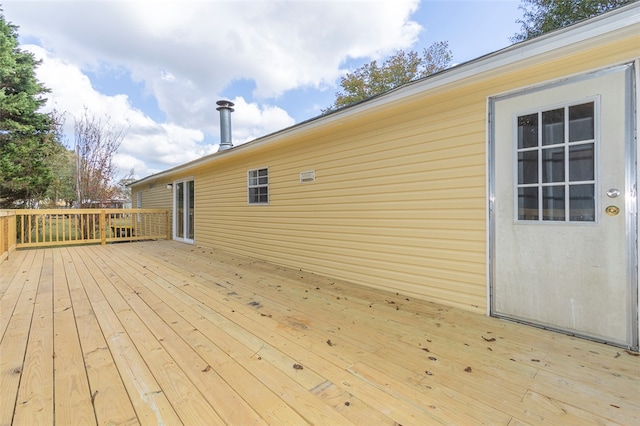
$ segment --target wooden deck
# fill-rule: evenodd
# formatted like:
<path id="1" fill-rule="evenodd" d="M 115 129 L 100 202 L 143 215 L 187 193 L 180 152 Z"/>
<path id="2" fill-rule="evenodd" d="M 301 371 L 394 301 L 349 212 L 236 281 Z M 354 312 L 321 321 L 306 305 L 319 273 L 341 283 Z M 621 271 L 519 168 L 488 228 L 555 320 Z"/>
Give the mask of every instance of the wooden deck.
<path id="1" fill-rule="evenodd" d="M 321 425 L 530 424 L 640 424 L 640 357 L 617 348 L 367 288 L 292 269 L 281 268 L 254 259 L 167 241 L 17 251 L 0 265 L 0 425 L 110 425 L 317 424 Z"/>

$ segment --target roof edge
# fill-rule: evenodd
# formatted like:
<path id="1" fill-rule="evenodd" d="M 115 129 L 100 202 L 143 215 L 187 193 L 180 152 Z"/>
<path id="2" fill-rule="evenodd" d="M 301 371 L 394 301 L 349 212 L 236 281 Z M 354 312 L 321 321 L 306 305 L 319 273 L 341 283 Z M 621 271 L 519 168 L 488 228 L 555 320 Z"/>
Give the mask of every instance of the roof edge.
<path id="1" fill-rule="evenodd" d="M 288 136 L 307 131 L 316 127 L 354 116 L 406 97 L 465 79 L 471 76 L 490 71 L 545 54 L 629 27 L 640 22 L 640 0 L 630 4 L 569 26 L 539 36 L 532 39 L 520 42 L 457 65 L 427 77 L 406 84 L 355 104 L 309 119 L 235 147 L 207 155 L 197 159 L 145 177 L 128 185 L 130 187 L 179 173 L 186 169 L 237 154 L 251 148 L 273 142 L 284 136 Z"/>

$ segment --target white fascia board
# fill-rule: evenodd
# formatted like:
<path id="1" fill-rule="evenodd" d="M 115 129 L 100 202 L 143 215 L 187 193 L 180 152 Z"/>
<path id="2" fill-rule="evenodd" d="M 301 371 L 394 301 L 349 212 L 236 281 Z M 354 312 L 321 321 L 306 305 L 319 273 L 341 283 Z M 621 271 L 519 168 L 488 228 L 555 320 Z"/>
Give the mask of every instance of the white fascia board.
<path id="1" fill-rule="evenodd" d="M 614 36 L 620 30 L 637 31 L 632 27 L 640 25 L 640 1 L 584 21 L 580 23 L 542 35 L 531 40 L 521 42 L 408 84 L 359 103 L 322 116 L 316 117 L 246 143 L 226 150 L 211 154 L 196 160 L 144 178 L 130 185 L 138 185 L 147 181 L 181 173 L 190 168 L 200 166 L 230 156 L 239 154 L 249 149 L 302 133 L 380 108 L 392 103 L 450 84 L 465 80 L 498 69 L 502 69 L 537 57 L 550 56 L 555 52 L 563 52 L 570 46 L 586 43 L 595 38 L 599 38 L 610 34 Z"/>

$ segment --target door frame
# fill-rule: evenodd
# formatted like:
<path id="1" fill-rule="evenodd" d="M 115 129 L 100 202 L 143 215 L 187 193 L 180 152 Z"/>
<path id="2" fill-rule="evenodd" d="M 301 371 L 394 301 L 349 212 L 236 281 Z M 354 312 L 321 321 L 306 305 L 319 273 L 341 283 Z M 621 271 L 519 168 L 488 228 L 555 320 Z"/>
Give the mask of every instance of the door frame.
<path id="1" fill-rule="evenodd" d="M 638 249 L 638 221 L 639 201 L 637 195 L 638 164 L 640 164 L 640 155 L 637 148 L 640 132 L 638 125 L 640 121 L 640 106 L 637 102 L 640 98 L 640 89 L 637 83 L 640 79 L 640 59 L 633 62 L 617 65 L 552 81 L 542 83 L 487 97 L 487 100 L 487 216 L 487 315 L 522 322 L 518 319 L 496 314 L 494 293 L 496 270 L 496 223 L 495 214 L 496 181 L 495 170 L 496 154 L 495 150 L 496 120 L 495 104 L 499 101 L 598 77 L 613 72 L 625 72 L 625 85 L 632 90 L 626 90 L 625 107 L 625 193 L 627 239 L 625 243 L 626 247 L 626 263 L 628 270 L 627 294 L 629 295 L 627 308 L 631 314 L 628 339 L 630 349 L 638 350 L 640 338 L 640 318 L 639 314 L 640 296 L 638 289 L 638 277 L 640 273 L 640 261 Z M 526 324 L 563 333 L 569 332 L 548 326 L 525 322 Z"/>
<path id="2" fill-rule="evenodd" d="M 195 179 L 192 177 L 188 177 L 175 180 L 172 184 L 172 219 L 172 236 L 173 240 L 191 244 L 195 244 Z M 181 224 L 178 223 L 179 218 L 177 213 L 178 209 L 176 193 L 177 195 L 177 189 L 179 184 L 184 184 L 186 188 L 187 182 L 193 182 L 194 188 L 194 196 L 193 196 L 191 209 L 194 211 L 191 220 L 191 224 L 194 228 L 194 233 L 193 238 L 188 238 L 189 223 L 187 220 L 183 220 Z M 188 201 L 188 197 L 183 197 L 183 207 L 186 213 L 185 219 L 188 217 L 189 211 L 187 207 Z M 182 228 L 183 232 L 183 237 L 178 237 L 178 228 L 179 224 Z M 187 192 L 185 189 L 185 195 Z"/>

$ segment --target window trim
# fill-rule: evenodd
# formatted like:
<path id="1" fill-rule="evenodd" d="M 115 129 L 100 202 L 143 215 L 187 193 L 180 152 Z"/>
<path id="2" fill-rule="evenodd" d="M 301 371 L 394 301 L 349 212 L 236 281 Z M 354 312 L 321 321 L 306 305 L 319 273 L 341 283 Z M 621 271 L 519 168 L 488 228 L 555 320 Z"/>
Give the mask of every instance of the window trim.
<path id="1" fill-rule="evenodd" d="M 269 167 L 268 166 L 264 167 L 260 167 L 247 170 L 247 205 L 270 205 L 269 176 Z M 254 199 L 251 194 L 251 190 L 258 188 L 266 188 L 266 201 L 259 201 L 262 195 L 258 193 L 257 197 L 258 201 L 254 201 Z M 266 178 L 266 183 L 259 183 L 259 178 Z M 258 174 L 262 171 L 266 171 L 266 176 L 261 176 Z M 257 183 L 251 184 L 251 179 L 257 179 Z M 252 173 L 256 173 L 256 176 L 251 176 Z"/>

